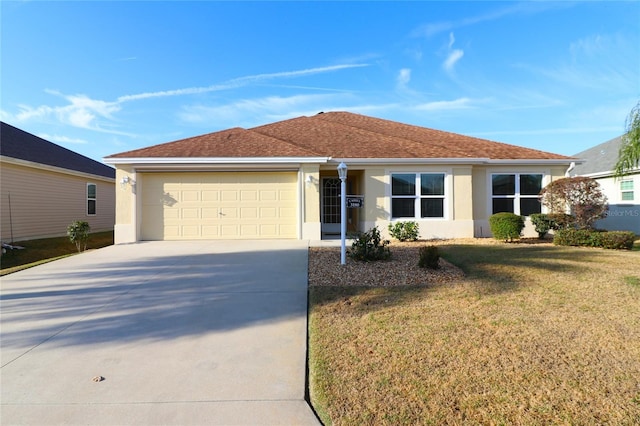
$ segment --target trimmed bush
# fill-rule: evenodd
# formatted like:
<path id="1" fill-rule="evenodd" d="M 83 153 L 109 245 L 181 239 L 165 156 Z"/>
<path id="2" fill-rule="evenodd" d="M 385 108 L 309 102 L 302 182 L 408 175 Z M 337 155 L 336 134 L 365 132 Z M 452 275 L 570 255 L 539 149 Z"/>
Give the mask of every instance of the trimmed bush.
<path id="1" fill-rule="evenodd" d="M 535 230 L 538 234 L 538 239 L 543 239 L 551 228 L 553 224 L 551 219 L 547 214 L 543 214 L 531 214 L 530 219 L 535 228 Z"/>
<path id="2" fill-rule="evenodd" d="M 490 228 L 494 238 L 499 240 L 510 241 L 514 239 L 519 238 L 524 227 L 524 221 L 523 217 L 512 213 L 504 212 L 492 215 L 489 219 Z"/>
<path id="3" fill-rule="evenodd" d="M 417 241 L 419 234 L 419 226 L 417 222 L 413 221 L 407 221 L 403 222 L 397 222 L 393 224 L 388 224 L 388 229 L 392 237 L 400 241 Z"/>
<path id="4" fill-rule="evenodd" d="M 439 261 L 440 257 L 438 249 L 435 245 L 420 247 L 419 252 L 419 260 L 418 265 L 422 268 L 435 269 L 439 269 Z"/>
<path id="5" fill-rule="evenodd" d="M 621 249 L 632 250 L 636 236 L 633 232 L 627 231 L 609 231 L 601 233 L 601 239 L 602 247 L 606 249 Z"/>
<path id="6" fill-rule="evenodd" d="M 570 246 L 575 246 L 598 247 L 600 243 L 600 232 L 586 229 L 572 229 L 569 228 L 565 229 L 560 229 L 555 232 L 553 242 L 555 245 Z"/>
<path id="7" fill-rule="evenodd" d="M 636 237 L 634 233 L 629 231 L 601 231 L 585 229 L 561 229 L 555 233 L 553 242 L 555 245 L 572 246 L 599 247 L 607 249 L 623 249 L 632 250 Z"/>
<path id="8" fill-rule="evenodd" d="M 362 261 L 370 261 L 385 260 L 391 258 L 391 253 L 388 247 L 389 241 L 381 239 L 380 232 L 376 226 L 368 231 L 357 235 L 354 239 L 351 250 L 348 253 L 351 258 Z"/>

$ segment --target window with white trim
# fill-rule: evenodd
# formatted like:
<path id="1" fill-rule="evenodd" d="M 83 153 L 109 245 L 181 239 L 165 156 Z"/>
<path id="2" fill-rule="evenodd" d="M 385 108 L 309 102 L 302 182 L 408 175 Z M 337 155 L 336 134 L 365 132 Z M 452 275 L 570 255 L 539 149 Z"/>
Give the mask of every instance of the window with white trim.
<path id="1" fill-rule="evenodd" d="M 87 183 L 87 215 L 96 215 L 97 191 L 97 184 Z"/>
<path id="2" fill-rule="evenodd" d="M 528 216 L 535 213 L 541 213 L 541 206 L 538 195 L 542 188 L 543 174 L 507 173 L 504 174 L 491 174 L 491 181 L 492 213 L 509 212 L 524 216 Z"/>
<path id="3" fill-rule="evenodd" d="M 622 180 L 620 183 L 620 187 L 621 201 L 633 201 L 634 199 L 634 181 L 632 180 Z"/>
<path id="4" fill-rule="evenodd" d="M 393 173 L 391 176 L 391 214 L 392 218 L 444 218 L 445 182 L 445 173 Z"/>

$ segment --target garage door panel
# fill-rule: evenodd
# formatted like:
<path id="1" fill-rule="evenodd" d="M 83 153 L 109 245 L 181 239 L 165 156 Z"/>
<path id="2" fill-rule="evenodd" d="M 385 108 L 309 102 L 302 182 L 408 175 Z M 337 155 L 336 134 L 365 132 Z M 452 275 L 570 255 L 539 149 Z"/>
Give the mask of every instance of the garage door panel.
<path id="1" fill-rule="evenodd" d="M 219 200 L 219 191 L 213 190 L 203 190 L 202 193 L 202 201 L 205 202 L 215 202 Z"/>
<path id="2" fill-rule="evenodd" d="M 201 215 L 202 219 L 217 219 L 219 215 L 218 214 L 218 209 L 216 208 L 202 208 L 202 213 Z M 205 226 L 207 225 L 202 225 Z"/>
<path id="3" fill-rule="evenodd" d="M 238 191 L 236 190 L 222 190 L 221 193 L 221 200 L 224 201 L 231 201 L 233 202 L 238 201 Z"/>
<path id="4" fill-rule="evenodd" d="M 181 211 L 181 218 L 184 219 L 199 219 L 200 217 L 200 209 L 196 208 L 183 208 Z"/>
<path id="5" fill-rule="evenodd" d="M 230 172 L 208 173 L 141 173 L 142 205 L 142 239 L 189 239 L 250 238 L 297 238 L 297 172 L 284 172 L 234 173 Z"/>
<path id="6" fill-rule="evenodd" d="M 258 217 L 258 209 L 255 207 L 249 207 L 247 208 L 241 208 L 240 211 L 240 218 L 243 219 L 257 219 Z"/>
<path id="7" fill-rule="evenodd" d="M 202 234 L 203 238 L 212 239 L 218 238 L 220 237 L 220 233 L 219 226 L 217 225 L 203 225 L 202 228 Z"/>
<path id="8" fill-rule="evenodd" d="M 289 201 L 296 200 L 297 196 L 295 191 L 282 190 L 280 191 L 279 192 L 279 196 L 280 200 L 285 201 Z"/>
<path id="9" fill-rule="evenodd" d="M 240 194 L 240 199 L 243 201 L 256 201 L 258 198 L 257 191 L 255 190 L 242 190 Z"/>
<path id="10" fill-rule="evenodd" d="M 181 196 L 181 201 L 186 202 L 196 202 L 200 201 L 200 192 L 196 190 L 182 190 L 181 192 L 180 190 Z"/>
<path id="11" fill-rule="evenodd" d="M 262 190 L 259 192 L 260 196 L 260 201 L 275 201 L 279 198 L 278 197 L 277 191 L 273 190 Z"/>

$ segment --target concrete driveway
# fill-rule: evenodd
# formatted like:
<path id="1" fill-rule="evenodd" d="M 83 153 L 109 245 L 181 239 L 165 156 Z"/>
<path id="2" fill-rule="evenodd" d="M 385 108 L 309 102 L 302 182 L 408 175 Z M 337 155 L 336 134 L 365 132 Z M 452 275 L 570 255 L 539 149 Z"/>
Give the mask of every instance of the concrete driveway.
<path id="1" fill-rule="evenodd" d="M 305 400 L 307 285 L 307 243 L 303 241 L 211 241 L 203 242 L 148 242 L 107 247 L 12 274 L 1 279 L 1 324 L 0 424 L 52 424 L 155 425 L 268 424 L 309 425 L 320 424 Z"/>

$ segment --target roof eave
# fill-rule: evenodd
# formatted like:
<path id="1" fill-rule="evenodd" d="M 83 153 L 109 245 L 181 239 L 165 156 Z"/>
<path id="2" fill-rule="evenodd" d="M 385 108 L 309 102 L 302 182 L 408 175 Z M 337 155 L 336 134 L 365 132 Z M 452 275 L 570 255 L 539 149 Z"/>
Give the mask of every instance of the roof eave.
<path id="1" fill-rule="evenodd" d="M 567 158 L 565 159 L 491 159 L 487 161 L 487 164 L 496 165 L 567 165 L 572 163 L 579 164 L 585 163 L 581 160 L 572 158 Z"/>
<path id="2" fill-rule="evenodd" d="M 107 157 L 102 160 L 108 164 L 115 165 L 126 164 L 149 165 L 192 165 L 215 164 L 225 165 L 244 164 L 294 164 L 317 163 L 325 163 L 329 161 L 331 157 L 125 157 Z"/>
<path id="3" fill-rule="evenodd" d="M 562 159 L 501 159 L 479 158 L 340 158 L 336 157 L 331 159 L 327 162 L 337 164 L 341 162 L 348 164 L 357 164 L 361 165 L 368 164 L 394 165 L 431 164 L 458 164 L 481 165 L 567 165 L 573 162 L 580 165 L 583 161 L 570 158 Z"/>
<path id="4" fill-rule="evenodd" d="M 33 168 L 36 169 L 48 171 L 92 179 L 101 180 L 112 183 L 115 182 L 115 177 L 111 177 L 98 174 L 85 172 L 66 168 L 59 167 L 17 158 L 1 155 L 0 156 L 0 162 Z"/>

